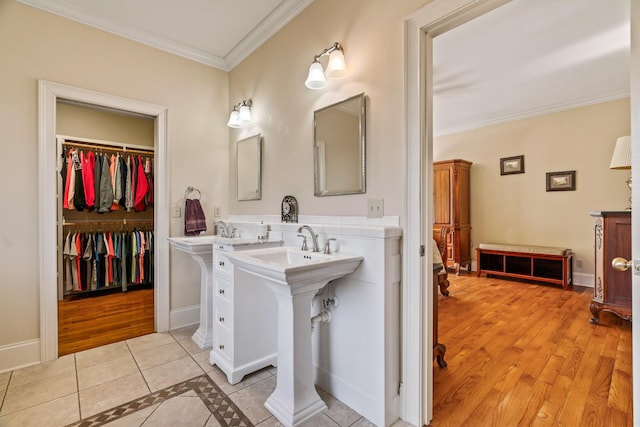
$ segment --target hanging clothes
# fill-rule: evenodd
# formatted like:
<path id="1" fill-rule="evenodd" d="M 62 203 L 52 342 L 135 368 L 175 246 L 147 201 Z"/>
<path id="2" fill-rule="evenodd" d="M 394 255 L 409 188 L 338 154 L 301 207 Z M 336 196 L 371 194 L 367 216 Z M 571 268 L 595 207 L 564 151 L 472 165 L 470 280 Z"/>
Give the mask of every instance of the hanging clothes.
<path id="1" fill-rule="evenodd" d="M 95 233 L 70 231 L 64 236 L 63 255 L 63 280 L 65 293 L 70 293 L 116 287 L 121 287 L 123 291 L 127 291 L 131 285 L 153 284 L 153 250 L 154 232 L 150 230 L 134 230 L 130 231 L 114 232 L 108 231 Z"/>
<path id="2" fill-rule="evenodd" d="M 88 210 L 93 210 L 95 203 L 94 179 L 95 161 L 95 155 L 91 150 L 85 153 L 83 151 L 81 154 L 82 170 L 83 181 L 85 197 L 86 206 Z"/>

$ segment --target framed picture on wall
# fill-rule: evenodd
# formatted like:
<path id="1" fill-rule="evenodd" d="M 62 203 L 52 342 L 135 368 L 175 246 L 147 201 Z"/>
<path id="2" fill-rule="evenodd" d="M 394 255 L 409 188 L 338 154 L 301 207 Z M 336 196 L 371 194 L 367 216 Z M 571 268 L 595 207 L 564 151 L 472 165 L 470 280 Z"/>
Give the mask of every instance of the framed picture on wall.
<path id="1" fill-rule="evenodd" d="M 546 191 L 575 191 L 576 187 L 576 171 L 563 171 L 561 172 L 550 172 L 546 173 Z"/>
<path id="2" fill-rule="evenodd" d="M 500 174 L 502 175 L 519 174 L 524 173 L 524 155 L 518 155 L 520 156 L 515 156 L 503 158 L 500 159 Z"/>

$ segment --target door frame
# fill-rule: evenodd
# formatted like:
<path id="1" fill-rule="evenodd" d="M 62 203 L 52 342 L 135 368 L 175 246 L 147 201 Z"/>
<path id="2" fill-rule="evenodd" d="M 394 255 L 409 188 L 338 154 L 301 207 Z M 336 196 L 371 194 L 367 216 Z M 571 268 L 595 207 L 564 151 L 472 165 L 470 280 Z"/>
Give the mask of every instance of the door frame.
<path id="1" fill-rule="evenodd" d="M 58 343 L 57 224 L 57 188 L 58 170 L 56 148 L 56 117 L 57 103 L 59 99 L 122 112 L 148 116 L 155 119 L 154 143 L 155 152 L 154 169 L 154 227 L 155 231 L 154 294 L 155 327 L 157 332 L 165 332 L 169 330 L 169 260 L 168 235 L 169 229 L 167 147 L 167 111 L 166 107 L 39 79 L 39 128 L 38 132 L 39 144 L 39 280 L 40 302 L 40 346 L 42 362 L 54 360 L 58 358 Z"/>

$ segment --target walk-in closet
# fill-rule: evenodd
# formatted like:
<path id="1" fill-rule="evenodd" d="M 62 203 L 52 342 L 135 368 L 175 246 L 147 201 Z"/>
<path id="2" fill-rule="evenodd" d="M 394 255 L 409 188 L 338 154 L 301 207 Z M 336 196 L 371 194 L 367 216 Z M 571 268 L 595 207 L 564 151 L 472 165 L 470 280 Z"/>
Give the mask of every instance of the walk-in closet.
<path id="1" fill-rule="evenodd" d="M 154 134 L 153 119 L 81 105 L 58 102 L 57 126 L 58 180 L 57 190 L 58 212 L 58 356 L 68 354 L 154 332 L 154 190 Z"/>

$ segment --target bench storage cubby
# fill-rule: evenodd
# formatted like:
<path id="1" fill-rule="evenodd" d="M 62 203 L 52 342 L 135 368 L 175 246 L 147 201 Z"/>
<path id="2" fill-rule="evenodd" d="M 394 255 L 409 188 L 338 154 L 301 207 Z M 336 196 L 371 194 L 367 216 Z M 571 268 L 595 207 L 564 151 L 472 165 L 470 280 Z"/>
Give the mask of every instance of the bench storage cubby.
<path id="1" fill-rule="evenodd" d="M 487 243 L 479 245 L 477 249 L 477 265 L 478 277 L 482 274 L 511 277 L 546 282 L 560 285 L 567 290 L 572 284 L 572 260 L 573 254 L 571 250 L 567 248 Z"/>

